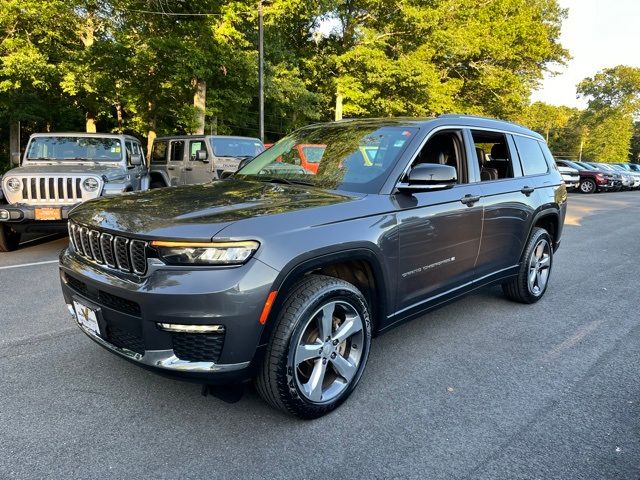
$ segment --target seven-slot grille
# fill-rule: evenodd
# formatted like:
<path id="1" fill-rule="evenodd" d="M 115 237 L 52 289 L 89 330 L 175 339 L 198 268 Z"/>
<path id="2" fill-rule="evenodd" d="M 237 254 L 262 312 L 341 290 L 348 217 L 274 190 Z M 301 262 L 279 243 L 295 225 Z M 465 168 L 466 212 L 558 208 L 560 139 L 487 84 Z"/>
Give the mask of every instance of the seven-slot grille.
<path id="1" fill-rule="evenodd" d="M 126 272 L 142 275 L 146 273 L 147 267 L 147 259 L 146 252 L 147 242 L 108 234 L 69 222 L 69 237 L 75 249 L 76 253 L 96 263 Z"/>
<path id="2" fill-rule="evenodd" d="M 82 189 L 82 181 L 88 177 L 66 176 L 53 176 L 51 177 L 25 177 L 20 179 L 22 183 L 22 201 L 33 204 L 74 204 L 81 201 L 97 197 L 100 192 L 100 187 L 94 192 L 87 192 Z"/>

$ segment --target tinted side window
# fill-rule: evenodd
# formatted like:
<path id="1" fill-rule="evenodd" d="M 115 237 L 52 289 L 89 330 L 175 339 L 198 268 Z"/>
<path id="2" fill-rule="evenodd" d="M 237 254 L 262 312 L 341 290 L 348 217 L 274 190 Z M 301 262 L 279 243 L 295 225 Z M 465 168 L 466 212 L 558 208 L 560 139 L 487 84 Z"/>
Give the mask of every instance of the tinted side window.
<path id="1" fill-rule="evenodd" d="M 170 161 L 182 161 L 184 153 L 184 141 L 172 141 L 171 144 Z"/>
<path id="2" fill-rule="evenodd" d="M 165 141 L 158 142 L 154 142 L 153 148 L 151 156 L 151 162 L 155 164 L 165 164 L 166 160 L 167 142 Z"/>
<path id="3" fill-rule="evenodd" d="M 480 168 L 481 181 L 490 181 L 514 178 L 513 157 L 506 135 L 504 133 L 474 130 L 471 131 L 474 144 L 476 157 Z"/>
<path id="4" fill-rule="evenodd" d="M 520 157 L 524 175 L 533 175 L 547 173 L 549 168 L 539 143 L 537 140 L 517 135 L 514 135 L 514 140 Z"/>
<path id="5" fill-rule="evenodd" d="M 461 131 L 443 131 L 435 134 L 429 139 L 413 161 L 412 166 L 425 163 L 445 165 L 450 166 L 456 169 L 458 179 L 458 183 L 467 183 L 466 160 Z M 369 154 L 372 153 L 365 150 L 367 157 L 363 156 L 365 163 L 371 163 Z"/>

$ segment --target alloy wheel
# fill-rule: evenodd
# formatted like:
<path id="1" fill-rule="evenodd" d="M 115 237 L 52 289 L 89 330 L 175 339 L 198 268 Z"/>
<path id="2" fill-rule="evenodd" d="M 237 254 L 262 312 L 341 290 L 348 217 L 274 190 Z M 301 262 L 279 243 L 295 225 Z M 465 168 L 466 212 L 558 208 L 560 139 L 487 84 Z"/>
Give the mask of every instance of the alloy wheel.
<path id="1" fill-rule="evenodd" d="M 580 190 L 584 193 L 590 193 L 594 190 L 595 186 L 592 181 L 583 181 L 580 185 Z"/>
<path id="2" fill-rule="evenodd" d="M 536 297 L 542 295 L 546 287 L 549 277 L 552 259 L 551 254 L 551 248 L 549 242 L 545 239 L 538 240 L 538 242 L 532 252 L 529 263 L 528 284 L 529 292 Z"/>
<path id="3" fill-rule="evenodd" d="M 294 358 L 295 381 L 299 391 L 305 398 L 314 403 L 327 403 L 335 399 L 347 388 L 358 372 L 363 354 L 364 331 L 362 318 L 354 306 L 348 302 L 335 299 L 324 304 L 313 313 L 301 333 L 295 345 Z"/>

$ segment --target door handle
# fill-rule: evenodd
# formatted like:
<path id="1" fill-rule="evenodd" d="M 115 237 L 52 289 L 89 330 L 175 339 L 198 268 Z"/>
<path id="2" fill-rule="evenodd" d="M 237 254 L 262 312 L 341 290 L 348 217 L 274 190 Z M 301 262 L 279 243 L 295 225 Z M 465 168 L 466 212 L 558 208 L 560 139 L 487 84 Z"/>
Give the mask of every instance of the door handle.
<path id="1" fill-rule="evenodd" d="M 461 203 L 462 203 L 470 207 L 471 207 L 480 200 L 480 197 L 469 194 L 466 194 L 462 199 L 460 199 Z"/>
<path id="2" fill-rule="evenodd" d="M 175 167 L 173 166 L 169 166 L 168 165 L 167 170 L 175 170 Z"/>
<path id="3" fill-rule="evenodd" d="M 535 190 L 536 189 L 526 186 L 521 189 L 521 193 L 525 194 L 526 196 L 530 196 Z"/>
<path id="4" fill-rule="evenodd" d="M 193 167 L 185 167 L 185 170 L 188 171 L 192 171 L 193 169 Z"/>

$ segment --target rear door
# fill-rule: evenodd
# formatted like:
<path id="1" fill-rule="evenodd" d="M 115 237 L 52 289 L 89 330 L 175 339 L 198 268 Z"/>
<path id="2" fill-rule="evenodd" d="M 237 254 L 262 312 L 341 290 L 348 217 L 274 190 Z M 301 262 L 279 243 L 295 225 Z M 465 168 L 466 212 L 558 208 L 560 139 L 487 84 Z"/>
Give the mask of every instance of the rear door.
<path id="1" fill-rule="evenodd" d="M 171 140 L 169 143 L 169 152 L 167 166 L 167 171 L 171 186 L 186 184 L 185 157 L 185 140 Z"/>
<path id="2" fill-rule="evenodd" d="M 480 182 L 484 204 L 484 216 L 482 240 L 476 268 L 478 279 L 484 279 L 494 274 L 506 273 L 510 269 L 518 264 L 527 238 L 534 211 L 538 203 L 536 190 L 537 184 L 524 177 L 518 155 L 512 135 L 508 133 L 473 129 L 467 131 L 476 152 L 476 159 L 480 168 Z"/>
<path id="3" fill-rule="evenodd" d="M 196 153 L 200 150 L 207 151 L 205 139 L 189 140 L 188 155 L 186 161 L 185 172 L 186 170 L 186 182 L 189 184 L 200 184 L 209 182 L 213 179 L 212 168 L 210 160 L 208 157 L 205 161 L 197 160 Z"/>

